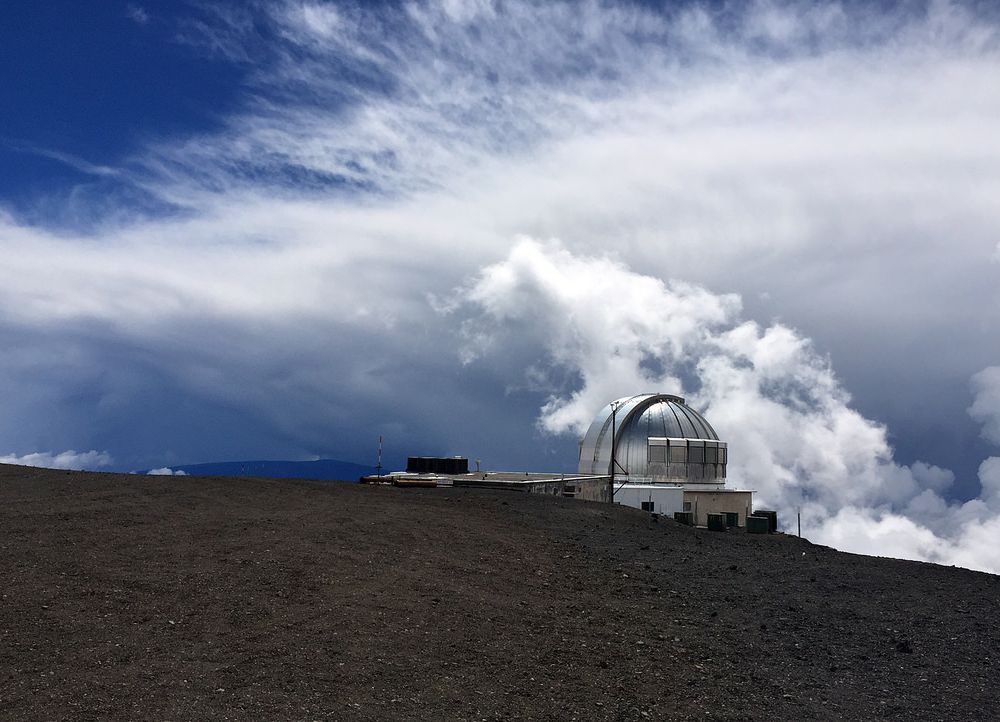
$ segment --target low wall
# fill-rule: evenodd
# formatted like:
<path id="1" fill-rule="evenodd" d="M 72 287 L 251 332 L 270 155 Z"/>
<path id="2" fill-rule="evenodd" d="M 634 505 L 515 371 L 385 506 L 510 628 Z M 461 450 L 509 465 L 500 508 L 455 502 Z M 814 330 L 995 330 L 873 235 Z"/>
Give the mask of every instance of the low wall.
<path id="1" fill-rule="evenodd" d="M 684 489 L 680 487 L 668 486 L 626 484 L 617 489 L 615 495 L 615 502 L 627 506 L 671 517 L 675 511 L 683 511 Z"/>
<path id="2" fill-rule="evenodd" d="M 607 502 L 609 498 L 609 486 L 608 477 L 567 477 L 538 480 L 505 480 L 466 478 L 457 478 L 452 482 L 455 487 L 497 489 L 516 491 L 528 493 L 567 497 L 591 501 Z"/>

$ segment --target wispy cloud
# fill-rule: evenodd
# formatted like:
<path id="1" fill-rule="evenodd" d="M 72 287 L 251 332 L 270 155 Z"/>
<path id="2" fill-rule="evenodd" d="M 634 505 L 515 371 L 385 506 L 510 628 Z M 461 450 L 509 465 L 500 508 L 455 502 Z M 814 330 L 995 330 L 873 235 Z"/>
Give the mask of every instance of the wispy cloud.
<path id="1" fill-rule="evenodd" d="M 125 6 L 125 13 L 126 17 L 140 25 L 147 25 L 150 19 L 149 13 L 141 6 L 130 3 Z"/>
<path id="2" fill-rule="evenodd" d="M 0 142 L 8 150 L 35 155 L 57 161 L 81 173 L 96 176 L 115 176 L 121 174 L 119 170 L 108 166 L 92 163 L 78 156 L 55 149 L 40 147 L 28 142 L 7 139 Z"/>

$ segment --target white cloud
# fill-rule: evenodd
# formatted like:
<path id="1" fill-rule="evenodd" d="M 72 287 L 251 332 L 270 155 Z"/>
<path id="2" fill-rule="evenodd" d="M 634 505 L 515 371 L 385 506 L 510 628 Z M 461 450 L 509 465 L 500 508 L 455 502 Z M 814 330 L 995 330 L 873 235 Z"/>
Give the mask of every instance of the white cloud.
<path id="1" fill-rule="evenodd" d="M 985 504 L 995 511 L 1000 512 L 1000 457 L 990 457 L 983 461 L 979 469 L 979 475 L 982 491 L 982 498 Z"/>
<path id="2" fill-rule="evenodd" d="M 128 18 L 140 25 L 147 25 L 150 19 L 149 13 L 142 7 L 134 4 L 128 3 L 125 8 L 125 13 Z"/>
<path id="3" fill-rule="evenodd" d="M 46 452 L 39 452 L 31 453 L 20 456 L 13 454 L 0 457 L 0 463 L 56 469 L 81 470 L 91 470 L 111 466 L 114 462 L 112 457 L 107 452 L 94 450 L 83 452 L 77 452 L 72 449 L 58 453 Z"/>
<path id="4" fill-rule="evenodd" d="M 186 476 L 187 472 L 180 470 L 174 470 L 168 467 L 159 468 L 153 469 L 147 472 L 147 475 L 168 476 Z"/>
<path id="5" fill-rule="evenodd" d="M 815 542 L 826 544 L 845 551 L 933 562 L 995 573 L 1000 573 L 1000 555 L 996 548 L 995 540 L 1000 532 L 1000 516 L 996 515 L 970 519 L 959 525 L 952 526 L 938 534 L 902 515 L 859 508 L 843 508 L 836 515 L 824 519 L 815 526 L 804 530 L 804 534 Z"/>
<path id="6" fill-rule="evenodd" d="M 506 261 L 487 267 L 464 295 L 464 302 L 475 303 L 493 323 L 530 317 L 533 327 L 519 329 L 534 333 L 538 341 L 545 344 L 555 363 L 578 369 L 584 385 L 568 399 L 551 399 L 540 422 L 547 431 L 583 433 L 595 413 L 606 401 L 647 383 L 639 361 L 645 356 L 682 356 L 692 344 L 701 344 L 712 328 L 727 322 L 739 309 L 739 300 L 733 296 L 718 296 L 686 283 L 665 284 L 657 279 L 635 275 L 610 259 L 598 257 L 577 257 L 553 243 L 548 248 L 525 238 L 514 247 Z M 478 317 L 464 323 L 466 362 L 479 355 L 496 351 L 491 345 L 495 340 Z M 636 312 L 642 309 L 656 309 L 655 313 Z"/>
<path id="7" fill-rule="evenodd" d="M 801 511 L 807 537 L 845 550 L 957 564 L 1000 572 L 1000 548 L 977 546 L 991 529 L 1000 528 L 1000 459 L 990 458 L 980 467 L 981 498 L 962 504 L 949 504 L 939 495 L 956 481 L 952 471 L 919 461 L 910 466 L 896 464 L 884 427 L 858 414 L 827 361 L 795 330 L 777 323 L 767 327 L 741 319 L 738 297 L 713 294 L 704 288 L 640 275 L 605 257 L 579 257 L 557 244 L 522 239 L 504 260 L 483 269 L 460 293 L 461 300 L 446 311 L 466 315 L 461 328 L 475 354 L 501 354 L 513 339 L 533 347 L 538 358 L 531 362 L 559 368 L 578 374 L 580 386 L 568 394 L 554 393 L 540 410 L 539 425 L 547 431 L 582 434 L 598 409 L 610 399 L 645 390 L 682 394 L 709 419 L 731 448 L 730 483 L 758 491 L 757 505 L 778 508 L 786 521 Z"/>
<path id="8" fill-rule="evenodd" d="M 465 23 L 485 15 L 489 17 L 495 17 L 495 3 L 491 0 L 441 0 L 441 6 L 447 16 L 451 19 L 460 22 Z"/>
<path id="9" fill-rule="evenodd" d="M 983 425 L 982 432 L 982 437 L 1000 445 L 1000 366 L 992 366 L 982 370 L 972 377 L 971 384 L 974 397 L 974 402 L 968 411 L 971 416 Z"/>
<path id="10" fill-rule="evenodd" d="M 343 22 L 340 14 L 335 6 L 327 3 L 303 3 L 301 4 L 289 4 L 283 7 L 279 12 L 283 12 L 282 22 L 288 26 L 293 33 L 292 38 L 300 39 L 311 34 L 316 36 L 321 41 L 332 39 L 341 29 Z"/>
<path id="11" fill-rule="evenodd" d="M 23 142 L 16 142 L 5 139 L 0 142 L 5 148 L 18 152 L 40 156 L 59 162 L 81 173 L 100 177 L 105 176 L 109 177 L 118 175 L 119 171 L 111 167 L 95 164 L 72 154 Z"/>

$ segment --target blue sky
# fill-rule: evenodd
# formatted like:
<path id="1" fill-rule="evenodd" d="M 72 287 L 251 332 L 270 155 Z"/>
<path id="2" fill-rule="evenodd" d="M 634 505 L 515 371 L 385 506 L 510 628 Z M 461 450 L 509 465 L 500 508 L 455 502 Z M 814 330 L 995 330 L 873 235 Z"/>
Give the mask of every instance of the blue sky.
<path id="1" fill-rule="evenodd" d="M 3 167 L 0 190 L 7 205 L 26 217 L 42 222 L 59 208 L 51 197 L 63 198 L 82 184 L 95 186 L 95 192 L 128 191 L 99 171 L 127 162 L 131 156 L 156 139 L 217 128 L 238 104 L 247 68 L 178 41 L 185 25 L 204 15 L 184 3 L 134 4 L 111 2 L 85 6 L 75 2 L 8 3 L 0 29 L 0 100 L 5 108 L 0 156 Z"/>
<path id="2" fill-rule="evenodd" d="M 683 393 L 707 415 L 733 447 L 732 476 L 781 509 L 804 508 L 814 537 L 840 547 L 994 568 L 975 541 L 1000 526 L 994 490 L 1000 362 L 999 223 L 1000 164 L 997 18 L 988 5 L 967 3 L 648 3 L 453 0 L 364 4 L 291 0 L 269 3 L 13 3 L 0 26 L 0 332 L 0 458 L 127 470 L 225 459 L 330 457 L 367 462 L 381 433 L 391 460 L 413 453 L 460 453 L 494 468 L 572 470 L 579 433 L 599 407 L 615 396 L 647 391 Z"/>

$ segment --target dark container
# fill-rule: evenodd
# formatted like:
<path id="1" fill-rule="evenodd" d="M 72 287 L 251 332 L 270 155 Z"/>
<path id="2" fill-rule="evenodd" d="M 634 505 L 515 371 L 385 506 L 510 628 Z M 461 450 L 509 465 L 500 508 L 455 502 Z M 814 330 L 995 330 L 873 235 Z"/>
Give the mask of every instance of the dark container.
<path id="1" fill-rule="evenodd" d="M 684 525 L 693 526 L 694 522 L 693 513 L 694 512 L 676 511 L 674 513 L 674 520 Z"/>
<path id="2" fill-rule="evenodd" d="M 746 529 L 747 533 L 756 534 L 765 534 L 769 533 L 770 525 L 767 517 L 754 515 L 746 518 Z"/>
<path id="3" fill-rule="evenodd" d="M 406 471 L 411 473 L 456 475 L 468 473 L 468 458 L 456 456 L 454 457 L 408 457 Z"/>
<path id="4" fill-rule="evenodd" d="M 756 510 L 751 514 L 754 516 L 767 518 L 769 522 L 769 533 L 775 533 L 777 530 L 777 512 L 769 510 Z"/>
<path id="5" fill-rule="evenodd" d="M 709 513 L 707 516 L 707 526 L 710 531 L 727 531 L 728 527 L 727 527 L 725 514 L 720 513 Z"/>
<path id="6" fill-rule="evenodd" d="M 736 512 L 724 512 L 727 527 L 739 527 L 739 514 Z"/>

